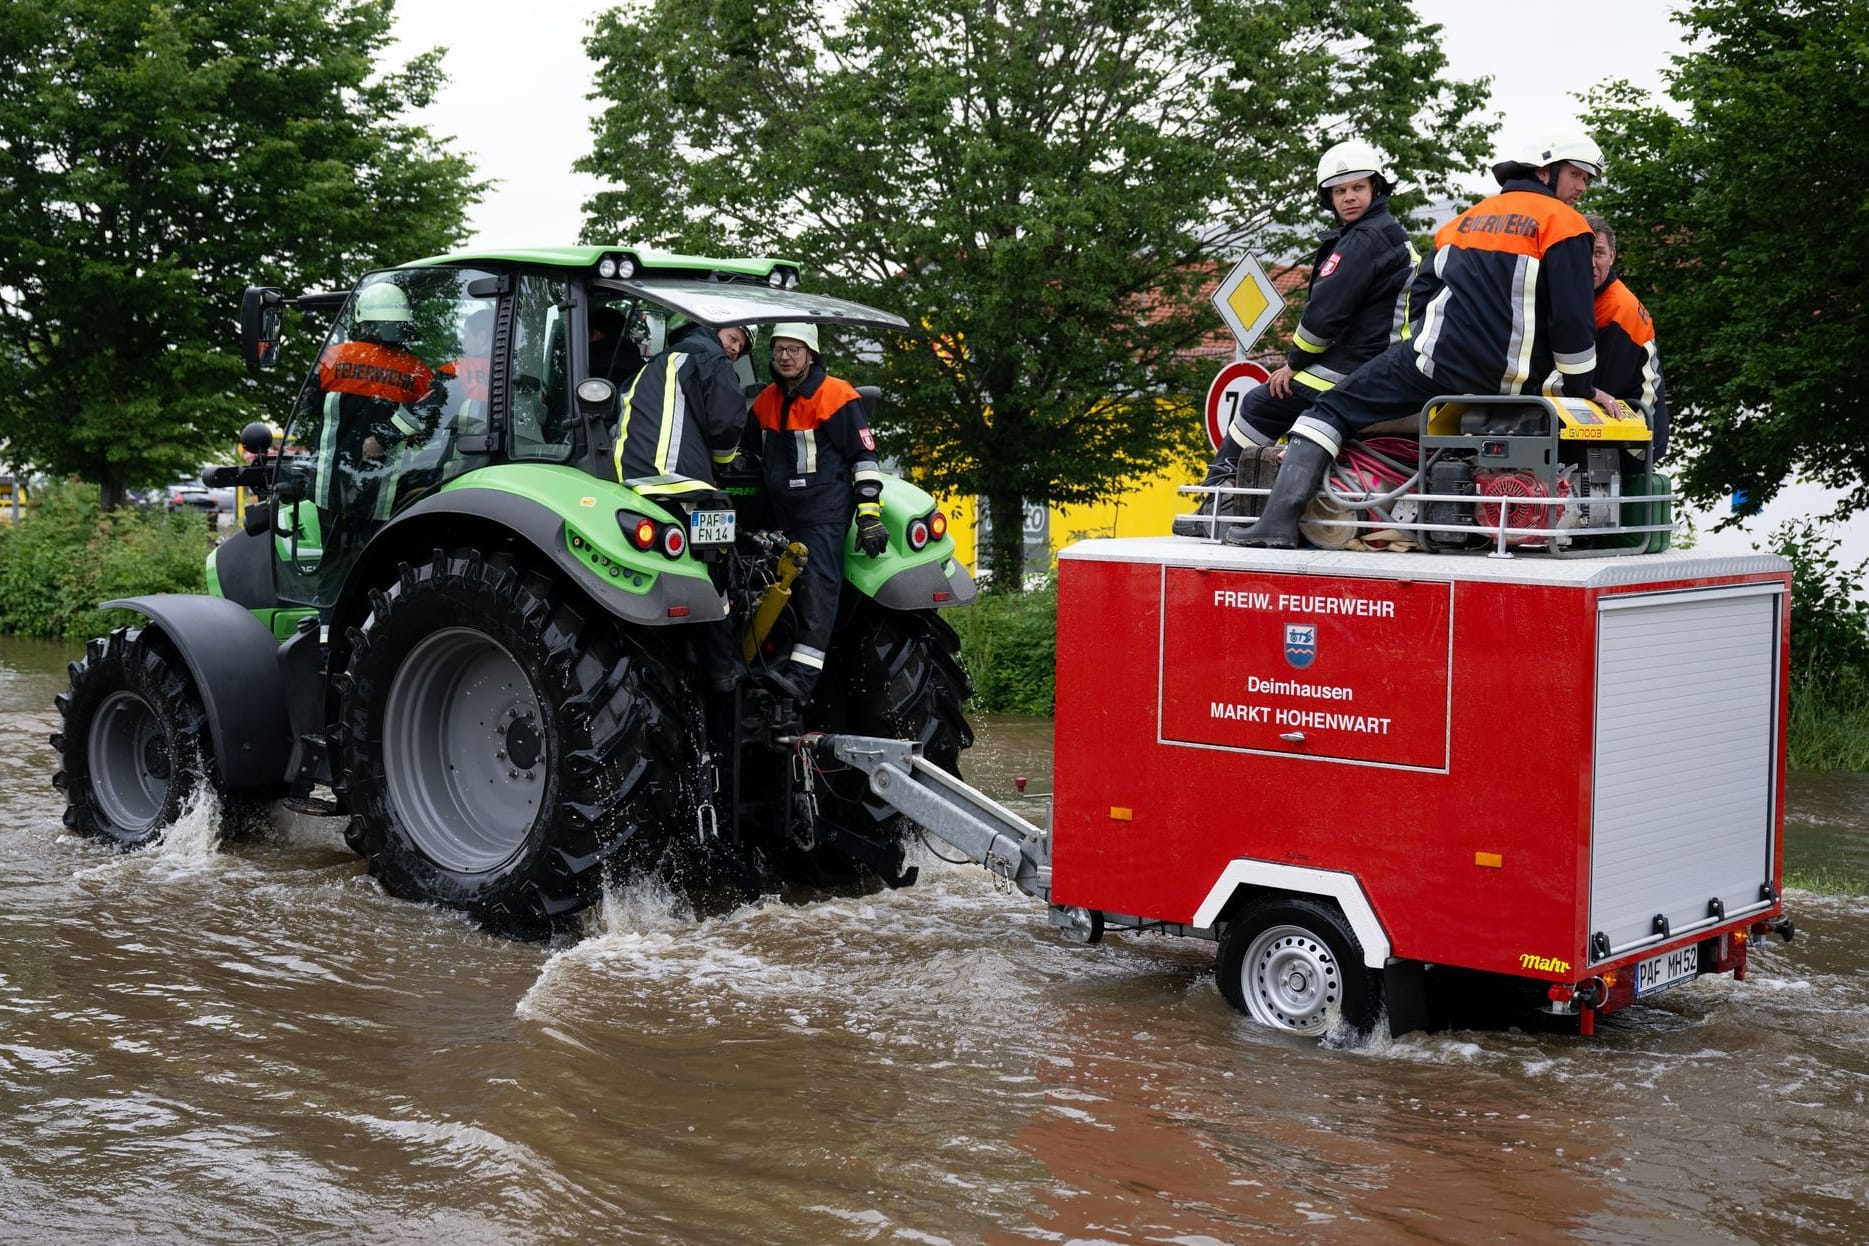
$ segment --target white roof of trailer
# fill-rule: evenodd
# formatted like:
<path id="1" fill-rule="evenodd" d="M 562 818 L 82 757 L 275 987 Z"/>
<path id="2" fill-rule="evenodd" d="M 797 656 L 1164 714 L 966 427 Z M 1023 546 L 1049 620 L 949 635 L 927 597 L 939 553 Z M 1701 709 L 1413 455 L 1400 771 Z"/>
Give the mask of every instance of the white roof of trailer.
<path id="1" fill-rule="evenodd" d="M 1775 554 L 1709 555 L 1681 549 L 1646 555 L 1557 557 L 1541 554 L 1521 554 L 1503 558 L 1475 552 L 1453 553 L 1245 549 L 1194 537 L 1097 538 L 1076 543 L 1059 552 L 1060 561 L 1102 561 L 1243 571 L 1437 581 L 1477 581 L 1600 588 L 1705 578 L 1785 573 L 1790 562 Z"/>

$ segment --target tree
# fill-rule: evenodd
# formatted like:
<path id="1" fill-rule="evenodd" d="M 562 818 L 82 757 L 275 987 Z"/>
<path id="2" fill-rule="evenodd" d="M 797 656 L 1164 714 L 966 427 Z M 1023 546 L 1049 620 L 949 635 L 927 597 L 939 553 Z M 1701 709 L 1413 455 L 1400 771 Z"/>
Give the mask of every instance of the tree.
<path id="1" fill-rule="evenodd" d="M 1109 498 L 1137 475 L 1190 455 L 1202 424 L 1193 405 L 1203 388 L 1184 352 L 1219 321 L 1199 292 L 1249 245 L 1277 253 L 1298 221 L 1316 223 L 1312 173 L 1324 146 L 1355 133 L 1387 148 L 1413 183 L 1445 191 L 1447 170 L 1474 162 L 1487 133 L 1473 121 L 1485 84 L 1447 82 L 1434 36 L 1401 0 L 1332 5 L 1290 0 L 856 0 L 842 11 L 804 0 L 643 0 L 600 17 L 587 46 L 599 65 L 597 143 L 579 169 L 618 181 L 587 203 L 587 239 L 629 238 L 687 249 L 722 247 L 801 257 L 825 292 L 867 299 L 901 312 L 926 333 L 882 344 L 870 369 L 892 392 L 881 421 L 891 448 L 933 487 L 986 496 L 993 534 L 991 565 L 1019 584 L 1022 503 L 1084 503 Z"/>
<path id="2" fill-rule="evenodd" d="M 442 83 L 439 49 L 417 57 L 400 70 L 378 74 L 378 58 L 390 39 L 392 0 L 10 0 L 0 31 L 0 457 L 97 482 L 108 507 L 131 485 L 166 480 L 229 448 L 248 419 L 279 416 L 289 398 L 282 379 L 245 377 L 234 332 L 241 289 L 248 282 L 302 287 L 350 283 L 369 264 L 434 253 L 460 241 L 464 211 L 483 191 L 465 162 L 408 119 Z"/>
<path id="3" fill-rule="evenodd" d="M 1750 511 L 1770 500 L 1793 474 L 1847 490 L 1840 513 L 1869 507 L 1869 393 L 1859 366 L 1869 351 L 1869 144 L 1869 95 L 1863 90 L 1869 55 L 1869 3 L 1864 0 L 1702 0 L 1677 14 L 1692 47 L 1667 76 L 1673 111 L 1622 82 L 1592 95 L 1589 119 L 1610 160 L 1605 185 L 1592 191 L 1592 206 L 1617 226 L 1625 274 L 1655 316 L 1679 442 L 1689 452 L 1682 483 L 1691 496 L 1711 501 L 1730 488 L 1744 493 Z"/>

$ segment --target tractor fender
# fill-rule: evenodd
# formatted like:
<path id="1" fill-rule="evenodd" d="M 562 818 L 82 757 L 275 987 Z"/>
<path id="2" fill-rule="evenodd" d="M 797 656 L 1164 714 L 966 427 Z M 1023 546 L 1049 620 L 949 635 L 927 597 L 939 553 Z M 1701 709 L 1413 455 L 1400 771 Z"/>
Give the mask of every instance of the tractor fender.
<path id="1" fill-rule="evenodd" d="M 383 563 L 408 560 L 408 534 L 420 528 L 434 527 L 438 519 L 459 532 L 460 520 L 469 518 L 512 532 L 543 555 L 602 608 L 630 623 L 652 626 L 706 622 L 726 618 L 727 604 L 706 575 L 678 574 L 672 562 L 668 571 L 659 571 L 641 592 L 631 591 L 604 577 L 602 569 L 583 560 L 570 546 L 565 515 L 523 492 L 461 485 L 427 496 L 403 511 L 373 537 L 360 562 L 359 571 L 377 572 Z M 374 583 L 380 575 L 352 575 L 353 586 Z M 615 524 L 593 508 L 594 526 Z M 418 553 L 449 543 L 445 539 L 426 543 Z M 357 589 L 347 586 L 346 598 Z"/>
<path id="2" fill-rule="evenodd" d="M 242 606 L 223 598 L 192 594 L 161 594 L 105 601 L 103 607 L 132 610 L 147 617 L 182 656 L 207 715 L 217 770 L 226 791 L 272 788 L 286 781 L 293 737 L 286 710 L 288 689 L 278 661 L 278 643 L 267 626 Z"/>
<path id="3" fill-rule="evenodd" d="M 950 557 L 944 560 L 924 562 L 904 568 L 890 576 L 873 590 L 873 599 L 882 607 L 893 610 L 908 611 L 959 606 L 971 603 L 977 595 L 977 588 L 971 575 L 958 561 Z"/>

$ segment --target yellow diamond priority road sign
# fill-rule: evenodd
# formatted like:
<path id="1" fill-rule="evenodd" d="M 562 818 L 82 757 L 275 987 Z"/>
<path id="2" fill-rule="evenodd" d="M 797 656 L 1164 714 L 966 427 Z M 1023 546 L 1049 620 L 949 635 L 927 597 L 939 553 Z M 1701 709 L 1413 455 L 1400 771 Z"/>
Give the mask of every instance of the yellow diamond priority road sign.
<path id="1" fill-rule="evenodd" d="M 1242 352 L 1249 350 L 1258 337 L 1274 322 L 1284 309 L 1283 298 L 1256 259 L 1249 255 L 1242 258 L 1215 290 L 1213 301 L 1222 318 L 1235 336 Z"/>

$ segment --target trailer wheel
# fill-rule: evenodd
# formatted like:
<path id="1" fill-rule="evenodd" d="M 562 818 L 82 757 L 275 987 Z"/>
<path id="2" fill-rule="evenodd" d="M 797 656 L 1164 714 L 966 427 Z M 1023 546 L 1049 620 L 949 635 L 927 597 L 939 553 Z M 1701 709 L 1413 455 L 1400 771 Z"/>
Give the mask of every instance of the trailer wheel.
<path id="1" fill-rule="evenodd" d="M 834 649 L 812 709 L 814 729 L 916 740 L 928 761 L 958 775 L 961 752 L 973 744 L 973 734 L 962 710 L 974 688 L 959 661 L 959 640 L 951 627 L 934 611 L 899 612 L 868 604 Z M 820 794 L 821 816 L 884 843 L 898 844 L 912 831 L 912 823 L 869 794 L 866 780 L 853 773 L 827 775 Z M 813 864 L 827 882 L 837 871 L 820 849 Z"/>
<path id="2" fill-rule="evenodd" d="M 421 566 L 400 565 L 396 581 L 371 596 L 372 612 L 351 635 L 351 656 L 340 700 L 339 771 L 353 819 L 347 837 L 392 895 L 463 909 L 492 930 L 530 939 L 550 934 L 599 896 L 606 862 L 621 876 L 660 852 L 673 821 L 683 740 L 678 692 L 664 664 L 622 624 L 566 592 L 559 581 L 508 558 L 438 550 Z"/>
<path id="3" fill-rule="evenodd" d="M 84 658 L 69 665 L 70 690 L 55 699 L 65 723 L 50 739 L 62 762 L 52 782 L 67 794 L 63 822 L 68 829 L 127 850 L 143 847 L 160 837 L 208 779 L 206 716 L 196 691 L 170 648 L 152 643 L 155 634 L 142 629 L 119 628 L 88 642 Z"/>
<path id="4" fill-rule="evenodd" d="M 1342 1023 L 1363 1034 L 1373 1029 L 1380 1011 L 1380 986 L 1376 977 L 1363 963 L 1361 945 L 1341 913 L 1333 907 L 1302 897 L 1286 897 L 1255 903 L 1228 924 L 1219 949 L 1217 976 L 1222 995 L 1235 1007 L 1268 1028 L 1320 1037 Z"/>

